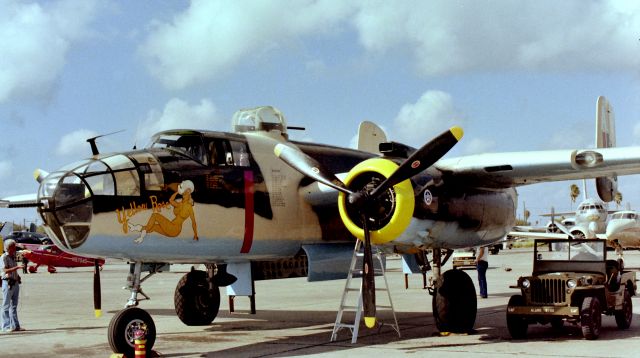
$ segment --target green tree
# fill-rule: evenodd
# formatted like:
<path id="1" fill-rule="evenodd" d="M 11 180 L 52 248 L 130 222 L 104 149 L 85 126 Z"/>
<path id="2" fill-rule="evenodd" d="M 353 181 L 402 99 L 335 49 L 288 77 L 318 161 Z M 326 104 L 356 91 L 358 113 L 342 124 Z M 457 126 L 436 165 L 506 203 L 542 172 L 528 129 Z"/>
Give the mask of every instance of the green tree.
<path id="1" fill-rule="evenodd" d="M 619 208 L 620 204 L 621 205 L 623 198 L 621 192 L 617 191 L 616 192 L 614 196 L 614 201 L 616 204 L 616 208 Z"/>
<path id="2" fill-rule="evenodd" d="M 580 195 L 580 191 L 579 187 L 575 184 L 571 184 L 570 189 L 570 194 L 571 202 L 574 203 L 579 195 Z"/>

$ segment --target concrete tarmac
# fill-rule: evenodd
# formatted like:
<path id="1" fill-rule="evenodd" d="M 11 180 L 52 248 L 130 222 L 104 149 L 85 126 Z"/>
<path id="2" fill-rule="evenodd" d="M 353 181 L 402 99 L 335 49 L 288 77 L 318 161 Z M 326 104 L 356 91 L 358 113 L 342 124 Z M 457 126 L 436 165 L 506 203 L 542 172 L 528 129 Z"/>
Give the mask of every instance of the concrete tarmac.
<path id="1" fill-rule="evenodd" d="M 461 357 L 465 356 L 490 357 L 516 355 L 527 357 L 637 357 L 640 353 L 640 298 L 633 296 L 634 316 L 630 330 L 618 330 L 613 316 L 603 316 L 602 330 L 599 340 L 584 341 L 579 327 L 567 325 L 561 330 L 553 330 L 550 326 L 531 325 L 527 340 L 512 340 L 506 328 L 505 308 L 510 296 L 519 292 L 510 288 L 520 275 L 531 274 L 531 249 L 512 249 L 489 257 L 488 283 L 489 299 L 478 298 L 478 314 L 474 334 L 441 336 L 437 333 L 431 311 L 431 296 L 422 287 L 422 275 L 416 274 L 409 276 L 409 288 L 405 290 L 399 257 L 389 257 L 387 277 L 400 328 L 401 338 L 388 324 L 372 331 L 362 327 L 356 344 L 352 344 L 348 330 L 342 330 L 336 342 L 329 342 L 344 286 L 345 280 L 309 283 L 304 279 L 288 279 L 256 282 L 256 315 L 249 314 L 249 298 L 236 297 L 234 313 L 229 313 L 226 290 L 222 288 L 220 313 L 211 326 L 188 327 L 179 321 L 173 307 L 173 296 L 176 283 L 190 267 L 185 265 L 172 266 L 172 272 L 157 274 L 143 283 L 143 289 L 152 299 L 141 302 L 139 307 L 148 311 L 156 322 L 157 338 L 153 349 L 161 357 L 203 357 L 224 356 L 235 357 L 346 356 L 416 356 Z M 18 317 L 26 331 L 0 335 L 0 355 L 8 357 L 110 357 L 112 353 L 107 342 L 107 330 L 111 317 L 125 305 L 130 293 L 123 289 L 129 267 L 126 263 L 108 261 L 102 272 L 102 318 L 93 317 L 92 284 L 92 268 L 58 269 L 58 273 L 50 274 L 42 266 L 37 274 L 23 275 Z M 627 251 L 625 255 L 627 267 L 640 267 L 640 251 Z M 476 270 L 466 270 L 477 286 Z M 389 322 L 389 315 L 383 311 L 378 314 L 385 322 Z M 378 293 L 378 304 L 386 304 L 386 297 Z M 377 278 L 378 287 L 384 282 Z"/>

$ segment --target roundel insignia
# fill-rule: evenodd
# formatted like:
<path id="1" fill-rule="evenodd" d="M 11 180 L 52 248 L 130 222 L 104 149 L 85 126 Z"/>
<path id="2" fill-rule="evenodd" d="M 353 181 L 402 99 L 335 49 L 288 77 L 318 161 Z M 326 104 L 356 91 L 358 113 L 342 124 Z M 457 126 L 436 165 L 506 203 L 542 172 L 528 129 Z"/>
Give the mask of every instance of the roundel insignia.
<path id="1" fill-rule="evenodd" d="M 431 205 L 431 204 L 433 201 L 433 196 L 431 192 L 428 189 L 424 191 L 423 198 L 424 201 L 427 206 Z"/>
<path id="2" fill-rule="evenodd" d="M 320 171 L 317 167 L 314 167 L 310 169 L 315 173 L 318 174 Z"/>
<path id="3" fill-rule="evenodd" d="M 420 161 L 418 160 L 415 161 L 411 163 L 411 168 L 415 169 L 419 167 L 420 165 Z"/>

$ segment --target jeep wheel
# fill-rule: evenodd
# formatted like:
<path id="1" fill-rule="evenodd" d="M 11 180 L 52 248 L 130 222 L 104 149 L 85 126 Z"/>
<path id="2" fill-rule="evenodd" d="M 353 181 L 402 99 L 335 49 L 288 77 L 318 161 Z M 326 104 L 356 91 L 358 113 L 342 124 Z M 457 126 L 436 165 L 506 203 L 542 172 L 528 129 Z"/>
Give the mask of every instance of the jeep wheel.
<path id="1" fill-rule="evenodd" d="M 586 297 L 583 301 L 580 313 L 581 319 L 581 327 L 584 338 L 590 340 L 597 339 L 600 333 L 602 316 L 600 302 L 596 297 Z"/>
<path id="2" fill-rule="evenodd" d="M 617 325 L 619 329 L 625 329 L 629 328 L 631 323 L 633 314 L 631 297 L 629 292 L 625 289 L 624 291 L 623 306 L 621 310 L 615 310 L 615 318 Z"/>
<path id="3" fill-rule="evenodd" d="M 466 272 L 459 270 L 448 270 L 443 275 L 443 281 L 441 286 L 435 290 L 432 303 L 433 307 L 433 314 L 437 328 L 441 332 L 467 333 L 472 331 L 475 323 L 477 310 L 477 301 L 475 288 L 472 280 Z"/>
<path id="4" fill-rule="evenodd" d="M 528 327 L 528 323 L 525 317 L 520 315 L 514 314 L 509 314 L 507 311 L 507 327 L 510 334 L 512 338 L 517 339 L 522 339 L 526 338 L 527 334 Z M 525 306 L 524 298 L 520 295 L 512 295 L 508 303 L 508 307 Z"/>

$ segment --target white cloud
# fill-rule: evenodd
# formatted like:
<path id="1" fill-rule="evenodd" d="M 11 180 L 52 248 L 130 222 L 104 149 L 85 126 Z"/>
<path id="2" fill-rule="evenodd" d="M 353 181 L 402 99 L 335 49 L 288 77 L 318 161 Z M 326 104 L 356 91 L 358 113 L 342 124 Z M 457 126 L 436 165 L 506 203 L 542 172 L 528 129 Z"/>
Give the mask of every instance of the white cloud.
<path id="1" fill-rule="evenodd" d="M 99 135 L 94 131 L 86 129 L 80 129 L 65 135 L 61 138 L 56 149 L 56 153 L 59 155 L 76 155 L 76 157 L 79 153 L 86 154 L 83 156 L 87 156 L 90 152 L 89 145 L 86 140 L 93 137 Z"/>
<path id="2" fill-rule="evenodd" d="M 0 0 L 0 55 L 0 103 L 16 98 L 46 98 L 54 86 L 65 64 L 67 55 L 74 42 L 84 37 L 88 31 L 88 25 L 93 19 L 96 12 L 98 1 L 66 0 L 41 4 L 22 1 Z"/>
<path id="3" fill-rule="evenodd" d="M 0 179 L 7 178 L 11 177 L 12 175 L 13 170 L 13 166 L 11 162 L 7 160 L 2 160 L 4 161 L 0 161 Z"/>
<path id="4" fill-rule="evenodd" d="M 140 51 L 150 70 L 167 88 L 178 89 L 215 79 L 244 61 L 267 57 L 284 47 L 305 42 L 296 42 L 299 38 L 338 33 L 346 29 L 354 30 L 367 57 L 388 52 L 401 53 L 412 59 L 418 73 L 429 76 L 502 69 L 527 70 L 638 70 L 640 58 L 637 54 L 637 30 L 640 26 L 640 4 L 613 1 L 591 2 L 577 1 L 499 2 L 487 7 L 485 2 L 419 1 L 386 2 L 382 1 L 340 2 L 334 1 L 214 1 L 192 0 L 187 9 L 165 22 L 154 21 Z M 318 70 L 317 64 L 325 65 L 329 59 L 304 59 L 311 71 Z"/>
<path id="5" fill-rule="evenodd" d="M 177 98 L 173 98 L 167 102 L 162 112 L 155 110 L 149 112 L 146 120 L 141 123 L 138 129 L 137 138 L 137 142 L 141 141 L 146 141 L 152 135 L 160 131 L 171 129 L 197 129 L 212 130 L 222 122 L 215 105 L 209 99 L 202 99 L 198 105 L 190 105 L 185 101 Z"/>
<path id="6" fill-rule="evenodd" d="M 412 54 L 419 72 L 428 75 L 443 75 L 474 70 L 513 69 L 573 70 L 598 69 L 636 69 L 640 63 L 640 59 L 637 55 L 637 29 L 640 24 L 640 14 L 638 4 L 622 6 L 617 2 L 595 2 L 571 1 L 555 2 L 543 1 L 522 3 L 506 1 L 487 6 L 485 2 L 417 1 L 404 1 L 399 4 L 394 2 L 364 3 L 355 19 L 361 42 L 365 49 L 374 52 L 396 51 L 406 49 Z"/>
<path id="7" fill-rule="evenodd" d="M 327 31 L 343 17 L 350 5 L 346 2 L 322 1 L 265 2 L 257 1 L 224 1 L 192 0 L 188 9 L 177 15 L 168 23 L 155 22 L 147 39 L 140 49 L 142 56 L 146 59 L 151 72 L 155 76 L 168 88 L 179 89 L 214 78 L 244 60 L 259 57 L 265 53 L 285 45 L 297 37 L 314 33 Z"/>
<path id="8" fill-rule="evenodd" d="M 492 140 L 488 140 L 477 138 L 472 138 L 465 142 L 464 152 L 468 154 L 479 154 L 491 152 L 496 147 L 496 142 Z"/>
<path id="9" fill-rule="evenodd" d="M 434 136 L 439 134 L 448 128 L 453 125 L 461 125 L 463 121 L 462 115 L 455 109 L 451 95 L 441 91 L 427 91 L 420 97 L 416 103 L 405 104 L 400 110 L 394 121 L 393 135 L 390 137 L 398 141 L 420 147 Z"/>

